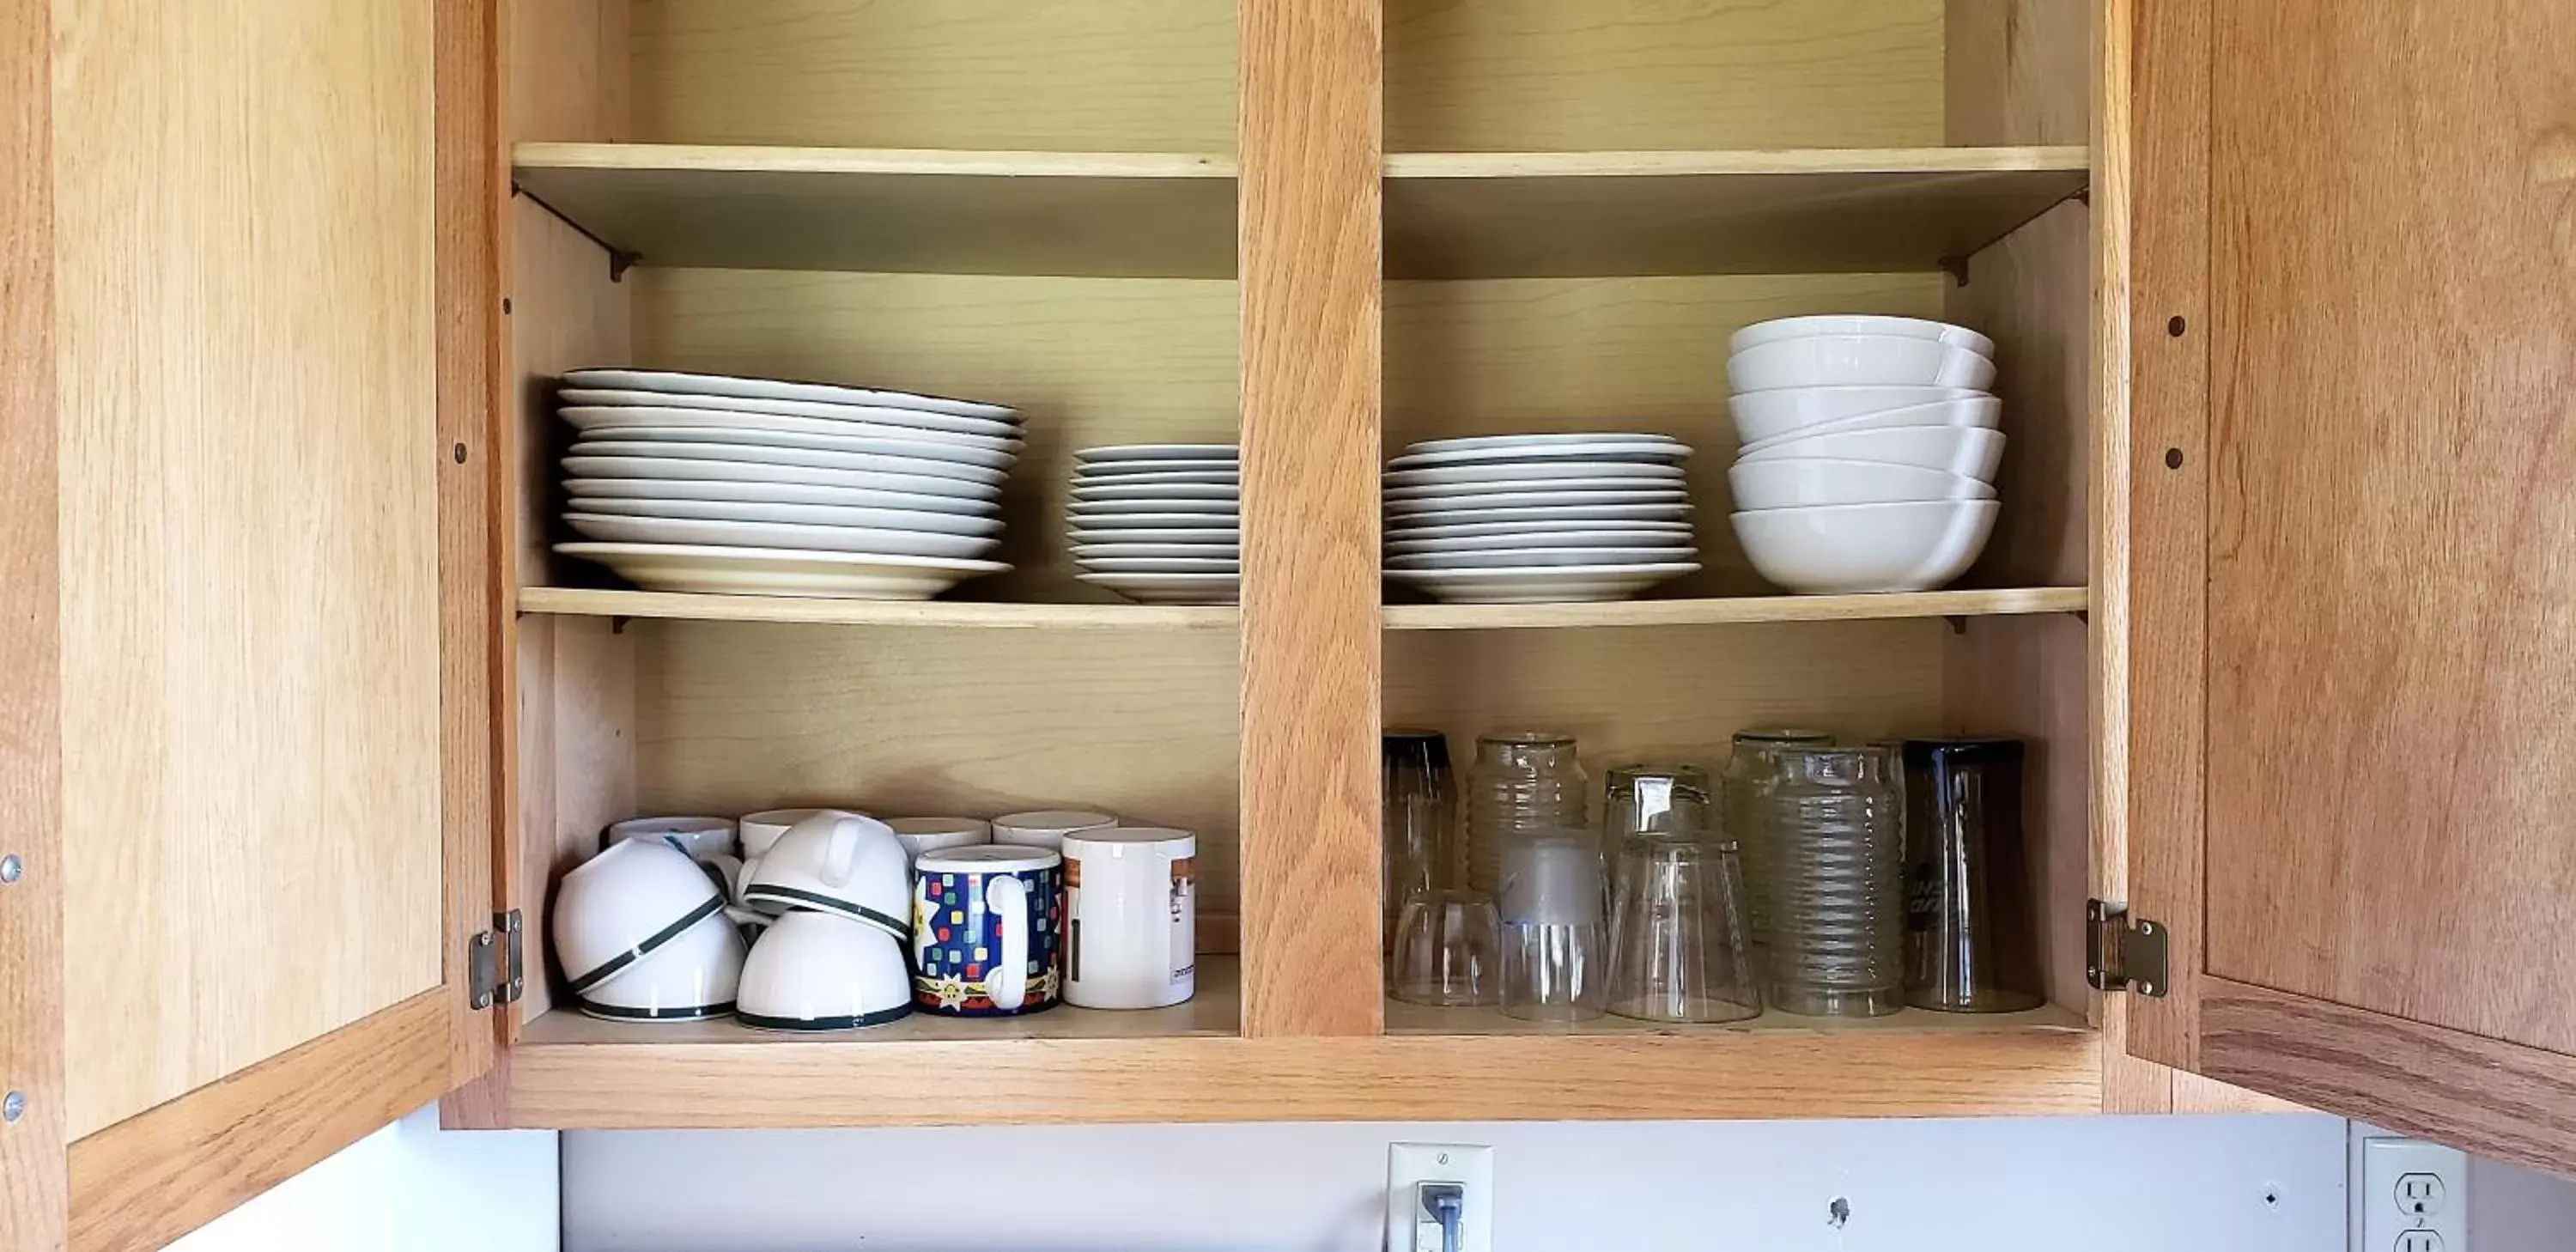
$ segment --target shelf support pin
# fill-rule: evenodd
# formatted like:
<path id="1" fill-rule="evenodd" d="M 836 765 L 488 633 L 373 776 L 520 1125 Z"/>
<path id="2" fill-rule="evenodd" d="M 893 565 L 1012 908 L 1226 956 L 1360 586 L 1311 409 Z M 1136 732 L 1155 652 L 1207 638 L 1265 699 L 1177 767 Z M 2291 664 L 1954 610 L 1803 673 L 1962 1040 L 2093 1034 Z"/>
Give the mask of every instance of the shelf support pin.
<path id="1" fill-rule="evenodd" d="M 1954 635 L 1962 636 L 1966 634 L 1968 626 L 1968 617 L 1961 615 L 1944 615 L 1943 619 L 1947 624 Z"/>
<path id="2" fill-rule="evenodd" d="M 1943 257 L 1938 263 L 1940 269 L 1952 279 L 1957 286 L 1963 288 L 1970 285 L 1971 277 L 1971 260 L 1968 256 Z"/>

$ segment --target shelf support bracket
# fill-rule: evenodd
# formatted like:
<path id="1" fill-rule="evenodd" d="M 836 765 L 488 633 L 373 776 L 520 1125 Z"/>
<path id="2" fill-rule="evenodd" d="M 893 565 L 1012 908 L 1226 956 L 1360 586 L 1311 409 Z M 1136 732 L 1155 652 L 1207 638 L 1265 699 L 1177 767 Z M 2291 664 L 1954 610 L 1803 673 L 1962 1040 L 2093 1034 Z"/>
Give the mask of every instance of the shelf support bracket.
<path id="1" fill-rule="evenodd" d="M 1938 263 L 1940 269 L 1951 278 L 1956 285 L 1963 288 L 1970 285 L 1971 277 L 1971 258 L 1967 256 L 1943 257 Z"/>
<path id="2" fill-rule="evenodd" d="M 1963 636 L 1967 633 L 1968 625 L 1968 617 L 1961 615 L 1944 615 L 1943 619 L 1947 624 L 1954 635 Z"/>
<path id="3" fill-rule="evenodd" d="M 603 250 L 607 254 L 610 282 L 620 283 L 628 270 L 643 260 L 640 254 L 619 248 L 514 181 L 511 188 L 512 196 L 525 198 Z"/>

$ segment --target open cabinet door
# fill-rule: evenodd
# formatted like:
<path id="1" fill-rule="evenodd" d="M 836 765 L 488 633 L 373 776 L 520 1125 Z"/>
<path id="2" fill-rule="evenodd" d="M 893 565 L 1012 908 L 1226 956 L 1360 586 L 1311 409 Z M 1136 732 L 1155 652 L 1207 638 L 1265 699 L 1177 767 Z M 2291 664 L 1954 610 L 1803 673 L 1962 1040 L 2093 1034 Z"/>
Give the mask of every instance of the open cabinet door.
<path id="1" fill-rule="evenodd" d="M 2133 36 L 2132 426 L 2126 452 L 2130 922 L 2164 932 L 2166 978 L 2129 1005 L 2127 1046 L 2136 1055 L 2301 1103 L 2563 1172 L 2576 1171 L 2576 958 L 2568 891 L 2576 875 L 2576 354 L 2576 9 L 2559 0 L 2157 1 L 2137 5 Z"/>
<path id="2" fill-rule="evenodd" d="M 0 766 L 9 827 L 0 865 L 0 997 L 10 1009 L 0 1035 L 0 1234 L 9 1248 L 156 1248 L 490 1067 L 494 1039 L 471 976 L 492 927 L 493 584 L 489 512 L 494 178 L 487 4 L 424 0 L 5 0 L 10 194 L 3 199 L 9 491 L 0 511 L 9 664 Z"/>

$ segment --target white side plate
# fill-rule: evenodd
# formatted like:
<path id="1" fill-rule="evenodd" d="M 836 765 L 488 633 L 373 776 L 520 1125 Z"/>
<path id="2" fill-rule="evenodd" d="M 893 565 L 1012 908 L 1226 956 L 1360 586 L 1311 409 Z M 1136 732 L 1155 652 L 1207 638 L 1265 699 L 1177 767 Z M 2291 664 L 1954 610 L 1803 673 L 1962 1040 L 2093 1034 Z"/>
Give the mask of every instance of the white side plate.
<path id="1" fill-rule="evenodd" d="M 925 600 L 970 577 L 1007 571 L 1011 566 L 999 562 L 920 557 L 873 556 L 709 546 L 574 542 L 554 545 L 557 552 L 606 565 L 641 588 L 674 592 L 899 600 Z"/>

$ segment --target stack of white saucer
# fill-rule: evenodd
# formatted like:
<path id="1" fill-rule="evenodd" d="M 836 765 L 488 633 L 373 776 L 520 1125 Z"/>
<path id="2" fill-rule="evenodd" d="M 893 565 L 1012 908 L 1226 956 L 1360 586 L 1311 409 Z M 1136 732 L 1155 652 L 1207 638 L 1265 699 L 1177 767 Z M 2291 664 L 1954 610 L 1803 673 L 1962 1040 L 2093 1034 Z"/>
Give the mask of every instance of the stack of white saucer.
<path id="1" fill-rule="evenodd" d="M 1228 604 L 1237 601 L 1240 584 L 1240 449 L 1235 445 L 1111 445 L 1077 452 L 1069 512 L 1069 537 L 1081 580 L 1145 603 Z"/>
<path id="2" fill-rule="evenodd" d="M 965 579 L 1011 568 L 985 558 L 1000 545 L 1000 488 L 1022 446 L 1018 414 L 1002 406 L 907 393 L 765 379 L 625 369 L 586 369 L 565 376 L 560 415 L 581 432 L 567 459 L 568 522 L 586 541 L 557 544 L 556 551 L 607 565 L 641 588 L 662 591 L 901 600 L 929 598 Z"/>
<path id="3" fill-rule="evenodd" d="M 1529 434 L 1447 439 L 1413 444 L 1390 462 L 1383 480 L 1387 578 L 1448 603 L 1513 603 L 1619 600 L 1698 569 L 1683 462 L 1692 454 L 1690 446 L 1664 435 L 1614 432 L 1591 434 Z"/>

